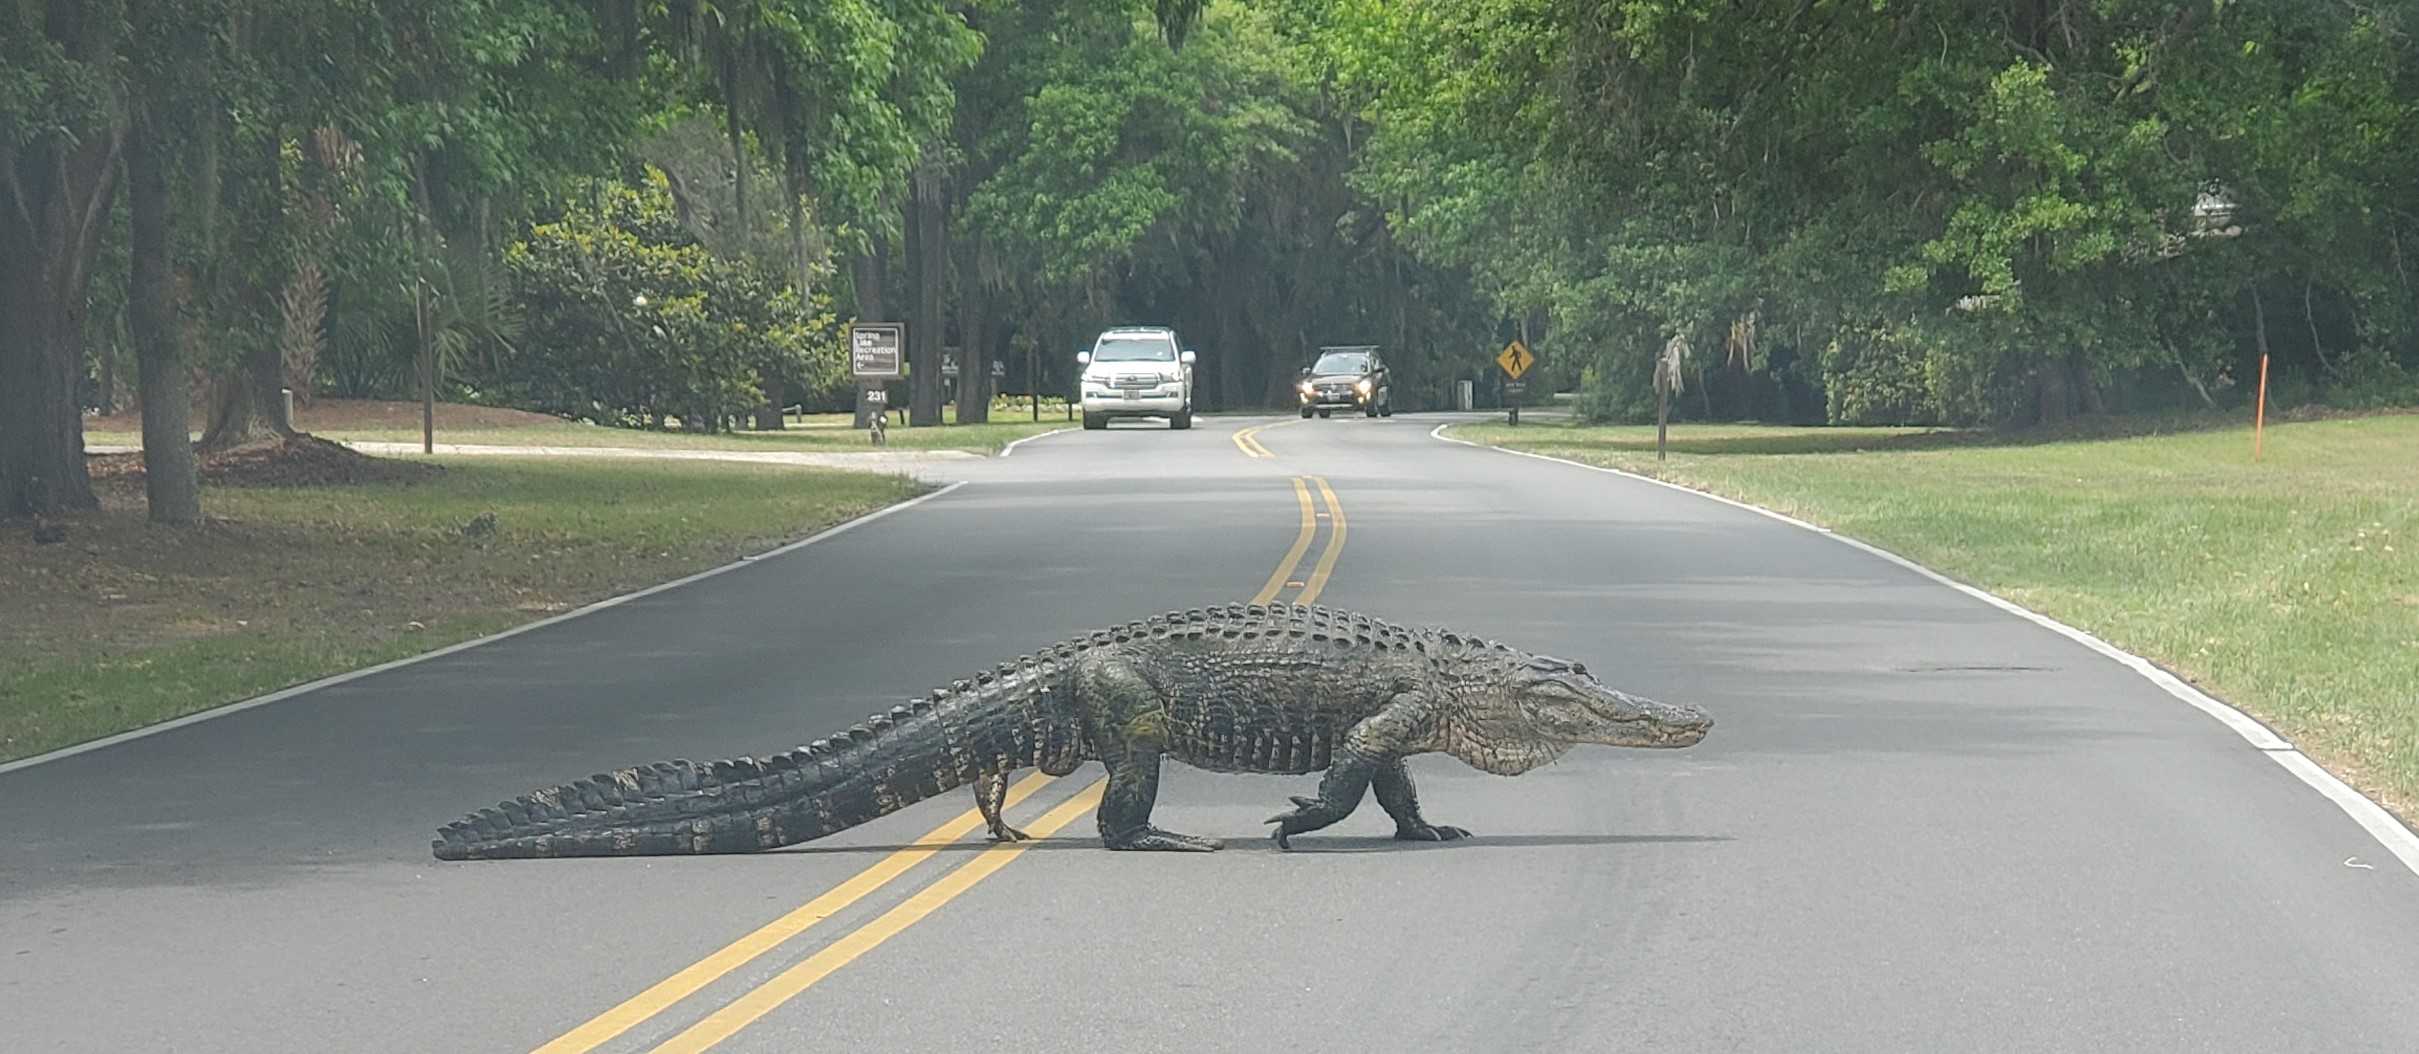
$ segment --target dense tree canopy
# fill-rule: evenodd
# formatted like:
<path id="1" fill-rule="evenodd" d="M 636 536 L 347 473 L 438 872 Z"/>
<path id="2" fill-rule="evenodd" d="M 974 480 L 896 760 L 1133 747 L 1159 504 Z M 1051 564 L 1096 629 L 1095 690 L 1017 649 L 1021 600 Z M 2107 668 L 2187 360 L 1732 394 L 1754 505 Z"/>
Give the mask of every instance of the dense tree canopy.
<path id="1" fill-rule="evenodd" d="M 1685 347 L 1683 414 L 1808 421 L 2026 424 L 2094 413 L 2239 405 L 2264 354 L 2279 402 L 2408 403 L 2419 385 L 2419 294 L 2400 234 L 2419 217 L 2410 5 L 2272 0 L 1736 0 L 1254 0 L 430 0 L 29 0 L 0 8 L 0 502 L 11 514 L 86 506 L 80 411 L 125 402 L 128 359 L 137 365 L 159 519 L 192 519 L 191 485 L 175 486 L 190 396 L 207 446 L 273 432 L 275 392 L 483 399 L 642 427 L 780 426 L 779 406 L 849 407 L 835 333 L 854 316 L 908 322 L 916 420 L 981 419 L 997 361 L 1011 390 L 1066 391 L 1077 348 L 1108 324 L 1173 323 L 1202 354 L 1206 409 L 1284 405 L 1292 372 L 1326 342 L 1387 345 L 1404 406 L 1438 405 L 1463 378 L 1493 389 L 1492 352 L 1517 335 L 1541 352 L 1543 385 L 1582 388 L 1586 412 L 1616 419 L 1646 412 L 1656 356 Z"/>
<path id="2" fill-rule="evenodd" d="M 1454 6 L 1335 0 L 1311 15 L 1329 64 L 1377 130 L 1359 172 L 1364 186 L 1407 201 L 1401 232 L 1426 257 L 1462 265 L 1507 306 L 1549 314 L 1548 355 L 1587 364 L 1592 408 L 1614 416 L 1638 412 L 1666 337 L 1685 336 L 1707 412 L 1820 420 L 2024 422 L 2110 408 L 2153 408 L 2238 387 L 2260 350 L 2275 349 L 2287 387 L 2356 402 L 2410 398 L 2416 331 L 2398 231 L 2413 220 L 2408 6 L 2240 2 L 1861 3 L 1484 0 Z"/>

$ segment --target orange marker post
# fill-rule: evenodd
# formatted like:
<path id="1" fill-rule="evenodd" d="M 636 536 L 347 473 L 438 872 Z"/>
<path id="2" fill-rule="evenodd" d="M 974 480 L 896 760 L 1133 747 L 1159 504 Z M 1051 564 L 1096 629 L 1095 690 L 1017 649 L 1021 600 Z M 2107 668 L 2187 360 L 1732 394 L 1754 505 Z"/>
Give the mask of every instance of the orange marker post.
<path id="1" fill-rule="evenodd" d="M 2267 386 L 2269 356 L 2263 353 L 2261 360 L 2257 402 L 2255 413 L 2254 461 L 2260 460 L 2264 427 L 2264 411 L 2266 399 L 2265 395 Z"/>

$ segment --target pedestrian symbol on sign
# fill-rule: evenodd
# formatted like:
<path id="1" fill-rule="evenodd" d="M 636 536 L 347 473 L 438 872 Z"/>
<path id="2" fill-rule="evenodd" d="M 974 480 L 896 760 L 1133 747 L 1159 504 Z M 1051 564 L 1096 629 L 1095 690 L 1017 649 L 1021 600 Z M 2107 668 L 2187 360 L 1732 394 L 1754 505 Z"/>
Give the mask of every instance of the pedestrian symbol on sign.
<path id="1" fill-rule="evenodd" d="M 1515 339 L 1505 347 L 1495 360 L 1511 380 L 1518 380 L 1535 361 L 1534 357 L 1521 341 Z"/>

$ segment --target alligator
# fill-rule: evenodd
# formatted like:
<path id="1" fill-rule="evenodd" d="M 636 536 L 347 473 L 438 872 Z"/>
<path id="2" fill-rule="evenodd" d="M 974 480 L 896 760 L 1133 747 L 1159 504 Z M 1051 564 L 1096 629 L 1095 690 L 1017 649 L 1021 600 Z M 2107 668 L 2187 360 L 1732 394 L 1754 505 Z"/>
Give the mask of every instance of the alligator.
<path id="1" fill-rule="evenodd" d="M 1405 757 L 1439 751 L 1487 773 L 1514 776 L 1552 762 L 1578 744 L 1674 749 L 1699 743 L 1713 723 L 1703 709 L 1631 695 L 1600 684 L 1586 666 L 1441 628 L 1415 628 L 1328 606 L 1226 604 L 1165 614 L 1072 638 L 870 717 L 841 733 L 774 756 L 657 763 L 602 773 L 500 803 L 442 827 L 431 848 L 441 860 L 712 854 L 766 850 L 821 838 L 968 785 L 993 841 L 1024 840 L 1001 816 L 1010 776 L 1027 766 L 1060 777 L 1095 759 L 1109 772 L 1096 823 L 1104 847 L 1119 850 L 1214 851 L 1221 840 L 1161 830 L 1151 822 L 1163 758 L 1222 773 L 1324 774 L 1316 796 L 1291 796 L 1295 809 L 1269 818 L 1277 845 L 1345 819 L 1371 789 L 1403 840 L 1450 841 L 1470 833 L 1423 817 Z"/>

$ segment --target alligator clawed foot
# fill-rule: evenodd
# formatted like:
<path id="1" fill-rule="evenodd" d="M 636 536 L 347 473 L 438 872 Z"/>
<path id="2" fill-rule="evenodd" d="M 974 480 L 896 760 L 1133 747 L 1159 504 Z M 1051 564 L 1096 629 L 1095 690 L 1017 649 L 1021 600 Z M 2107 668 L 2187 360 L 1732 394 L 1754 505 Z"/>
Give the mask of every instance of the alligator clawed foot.
<path id="1" fill-rule="evenodd" d="M 1397 840 L 1415 841 L 1433 841 L 1440 842 L 1456 840 L 1470 837 L 1471 833 L 1465 829 L 1447 825 L 1432 825 L 1423 823 L 1415 825 L 1399 825 L 1395 836 Z"/>
<path id="2" fill-rule="evenodd" d="M 1297 807 L 1294 811 L 1270 817 L 1266 822 L 1278 825 L 1273 837 L 1280 849 L 1290 849 L 1290 836 L 1327 827 L 1343 817 L 1344 811 L 1334 809 L 1321 799 L 1296 795 L 1289 798 Z"/>
<path id="3" fill-rule="evenodd" d="M 990 840 L 997 842 L 1015 842 L 1029 840 L 1030 836 L 1021 830 L 1004 824 L 992 826 L 990 833 Z"/>
<path id="4" fill-rule="evenodd" d="M 1114 835 L 1103 836 L 1104 845 L 1111 850 L 1148 851 L 1211 852 L 1223 849 L 1223 842 L 1219 839 L 1173 833 L 1147 825 Z"/>

